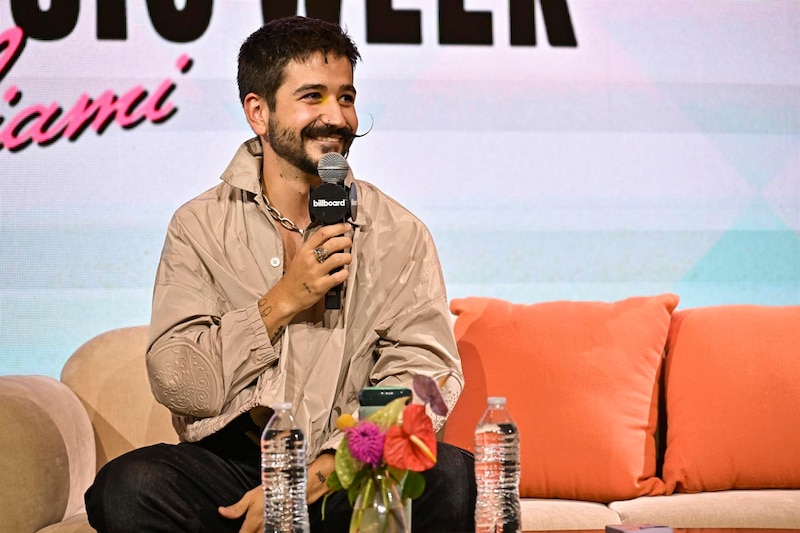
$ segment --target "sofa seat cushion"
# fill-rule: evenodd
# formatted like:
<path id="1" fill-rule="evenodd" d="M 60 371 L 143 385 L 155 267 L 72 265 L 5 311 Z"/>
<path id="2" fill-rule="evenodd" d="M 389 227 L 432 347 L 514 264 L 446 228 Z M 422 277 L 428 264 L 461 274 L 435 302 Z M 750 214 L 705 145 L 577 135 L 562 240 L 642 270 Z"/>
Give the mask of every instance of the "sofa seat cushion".
<path id="1" fill-rule="evenodd" d="M 95 529 L 89 525 L 88 518 L 85 512 L 82 512 L 56 524 L 51 525 L 39 530 L 35 533 L 96 533 Z"/>
<path id="2" fill-rule="evenodd" d="M 674 313 L 668 342 L 665 369 L 665 386 L 667 421 L 667 442 L 663 473 L 667 493 L 711 491 L 736 489 L 800 488 L 800 358 L 800 306 L 725 305 L 682 310 Z"/>
<path id="3" fill-rule="evenodd" d="M 487 396 L 506 396 L 509 411 L 519 427 L 521 447 L 520 496 L 602 502 L 664 493 L 663 482 L 657 478 L 655 432 L 658 414 L 659 377 L 671 314 L 678 302 L 677 295 L 668 294 L 650 297 L 636 297 L 614 302 L 555 301 L 529 305 L 515 304 L 492 298 L 453 299 L 450 308 L 456 316 L 455 333 L 465 378 L 465 388 L 448 421 L 444 440 L 472 451 L 474 429 L 487 404 Z"/>
<path id="4" fill-rule="evenodd" d="M 601 530 L 607 525 L 621 523 L 619 515 L 603 504 L 591 502 L 572 500 L 521 498 L 522 530 L 527 531 L 590 530 Z"/>
<path id="5" fill-rule="evenodd" d="M 618 514 L 624 523 L 646 523 L 668 525 L 674 528 L 755 528 L 777 529 L 800 528 L 800 490 L 731 490 L 726 491 L 685 494 L 678 493 L 666 496 L 642 497 L 631 500 L 610 503 L 609 507 Z"/>

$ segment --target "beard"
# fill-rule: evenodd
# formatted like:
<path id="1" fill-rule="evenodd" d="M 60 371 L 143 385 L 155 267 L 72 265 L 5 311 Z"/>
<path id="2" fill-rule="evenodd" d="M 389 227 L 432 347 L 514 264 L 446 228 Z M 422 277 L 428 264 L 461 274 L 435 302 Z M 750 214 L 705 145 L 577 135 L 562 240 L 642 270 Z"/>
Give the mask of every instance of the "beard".
<path id="1" fill-rule="evenodd" d="M 287 127 L 282 127 L 276 118 L 270 117 L 268 123 L 268 141 L 273 151 L 279 156 L 303 172 L 308 174 L 317 175 L 317 163 L 305 148 L 305 139 L 335 135 L 340 135 L 343 143 L 342 156 L 347 154 L 355 136 L 353 131 L 348 127 L 336 128 L 325 125 L 321 125 L 316 121 L 302 129 L 299 134 Z"/>

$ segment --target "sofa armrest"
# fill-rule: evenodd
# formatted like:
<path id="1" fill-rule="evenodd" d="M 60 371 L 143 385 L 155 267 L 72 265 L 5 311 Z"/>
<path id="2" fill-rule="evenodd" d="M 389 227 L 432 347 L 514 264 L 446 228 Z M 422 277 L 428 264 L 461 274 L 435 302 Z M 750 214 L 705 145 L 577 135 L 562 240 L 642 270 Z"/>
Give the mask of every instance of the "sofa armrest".
<path id="1" fill-rule="evenodd" d="M 171 415 L 167 408 L 157 403 L 151 391 L 145 364 L 148 326 L 136 326 L 116 329 L 103 333 L 89 340 L 75 351 L 66 362 L 61 372 L 61 381 L 69 387 L 80 400 L 89 416 L 94 432 L 96 456 L 96 472 L 109 461 L 134 449 L 161 442 L 178 443 L 178 437 L 172 425 Z"/>
<path id="2" fill-rule="evenodd" d="M 0 470 L 3 474 L 3 481 L 0 485 L 0 531 L 34 531 L 81 512 L 83 508 L 83 494 L 92 482 L 95 471 L 95 452 L 93 432 L 89 418 L 79 399 L 66 385 L 49 377 L 29 375 L 0 376 L 0 450 Z"/>

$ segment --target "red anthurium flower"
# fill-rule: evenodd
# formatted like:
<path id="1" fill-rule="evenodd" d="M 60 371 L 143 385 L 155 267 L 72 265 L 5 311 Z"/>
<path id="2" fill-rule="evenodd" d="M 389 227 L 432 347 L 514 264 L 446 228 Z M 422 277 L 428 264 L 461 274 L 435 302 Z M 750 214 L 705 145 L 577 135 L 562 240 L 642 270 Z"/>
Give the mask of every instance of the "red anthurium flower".
<path id="1" fill-rule="evenodd" d="M 390 466 L 400 469 L 406 469 L 419 472 L 429 469 L 436 463 L 436 440 L 431 420 L 426 414 L 424 405 L 413 404 L 405 407 L 402 414 L 402 426 L 391 426 L 385 435 L 384 452 L 384 460 Z"/>

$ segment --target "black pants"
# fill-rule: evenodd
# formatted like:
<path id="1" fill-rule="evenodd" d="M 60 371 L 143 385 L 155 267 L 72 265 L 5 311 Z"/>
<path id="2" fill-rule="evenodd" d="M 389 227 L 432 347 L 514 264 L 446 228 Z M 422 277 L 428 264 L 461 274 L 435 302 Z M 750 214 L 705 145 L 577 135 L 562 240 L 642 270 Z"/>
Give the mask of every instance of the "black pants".
<path id="1" fill-rule="evenodd" d="M 136 532 L 238 532 L 243 520 L 228 520 L 219 515 L 217 508 L 235 503 L 247 492 L 260 484 L 260 455 L 258 445 L 246 436 L 241 423 L 234 422 L 218 433 L 197 443 L 160 444 L 135 450 L 112 461 L 103 467 L 84 496 L 90 524 L 101 533 Z M 412 529 L 416 532 L 474 531 L 474 509 L 476 493 L 473 458 L 470 453 L 448 444 L 438 443 L 438 464 L 424 473 L 426 488 L 422 496 L 412 502 Z M 328 497 L 325 508 L 325 521 L 321 518 L 322 498 L 308 507 L 312 532 L 347 532 L 352 511 L 345 491 L 339 491 Z"/>

